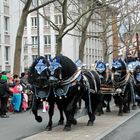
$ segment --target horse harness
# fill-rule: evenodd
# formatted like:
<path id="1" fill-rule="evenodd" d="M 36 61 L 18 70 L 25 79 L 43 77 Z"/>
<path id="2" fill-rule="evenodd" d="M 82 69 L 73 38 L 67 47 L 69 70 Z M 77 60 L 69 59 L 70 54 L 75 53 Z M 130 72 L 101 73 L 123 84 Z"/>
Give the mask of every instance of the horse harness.
<path id="1" fill-rule="evenodd" d="M 77 70 L 71 77 L 66 80 L 62 81 L 64 80 L 60 81 L 59 86 L 58 86 L 54 88 L 53 89 L 53 90 L 55 97 L 59 97 L 59 99 L 63 99 L 61 98 L 63 97 L 67 98 L 67 94 L 69 90 L 69 88 L 74 86 L 78 84 L 80 81 L 82 77 L 81 74 L 81 70 Z M 80 90 L 80 86 L 79 85 L 78 90 Z"/>
<path id="2" fill-rule="evenodd" d="M 94 81 L 95 89 L 90 88 L 90 84 L 88 79 L 83 73 L 83 78 L 84 84 L 87 89 L 89 93 L 93 93 L 94 94 L 98 92 L 97 90 L 97 86 L 94 75 L 89 71 L 88 72 L 90 73 L 93 83 Z"/>
<path id="3" fill-rule="evenodd" d="M 126 88 L 126 86 L 130 78 L 130 74 L 128 71 L 127 74 L 122 77 L 121 79 L 125 79 L 120 81 L 121 82 L 116 82 L 114 79 L 114 77 L 112 73 L 112 78 L 113 86 L 114 86 L 116 90 L 116 94 L 120 95 L 121 93 L 123 96 Z M 119 92 L 119 89 L 123 90 L 121 91 L 123 92 Z"/>

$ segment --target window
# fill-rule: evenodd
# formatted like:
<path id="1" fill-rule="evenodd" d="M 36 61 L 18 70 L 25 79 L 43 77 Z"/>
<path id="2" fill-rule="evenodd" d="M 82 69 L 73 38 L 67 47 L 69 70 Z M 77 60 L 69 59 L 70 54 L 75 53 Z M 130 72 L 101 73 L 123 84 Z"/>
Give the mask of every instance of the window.
<path id="1" fill-rule="evenodd" d="M 33 47 L 37 47 L 38 43 L 38 36 L 32 36 L 32 45 Z"/>
<path id="2" fill-rule="evenodd" d="M 38 55 L 32 55 L 33 62 L 36 58 L 38 58 Z"/>
<path id="3" fill-rule="evenodd" d="M 32 17 L 31 20 L 31 24 L 32 28 L 37 28 L 37 17 Z"/>
<path id="4" fill-rule="evenodd" d="M 5 3 L 8 3 L 8 0 L 4 0 Z"/>
<path id="5" fill-rule="evenodd" d="M 44 38 L 44 45 L 51 45 L 51 36 L 49 35 L 45 35 Z"/>
<path id="6" fill-rule="evenodd" d="M 5 48 L 5 64 L 9 64 L 9 49 L 10 49 L 7 45 Z"/>
<path id="7" fill-rule="evenodd" d="M 56 15 L 54 16 L 55 20 L 55 24 L 57 25 L 61 25 L 62 23 L 62 16 L 60 15 Z"/>
<path id="8" fill-rule="evenodd" d="M 27 37 L 23 37 L 24 47 L 27 48 L 28 46 Z"/>
<path id="9" fill-rule="evenodd" d="M 49 20 L 48 22 L 45 18 L 44 20 L 44 26 L 49 26 Z M 47 19 L 50 20 L 50 16 L 47 16 Z"/>
<path id="10" fill-rule="evenodd" d="M 9 17 L 4 17 L 4 21 L 5 25 L 4 23 L 4 29 L 7 34 L 9 30 Z"/>

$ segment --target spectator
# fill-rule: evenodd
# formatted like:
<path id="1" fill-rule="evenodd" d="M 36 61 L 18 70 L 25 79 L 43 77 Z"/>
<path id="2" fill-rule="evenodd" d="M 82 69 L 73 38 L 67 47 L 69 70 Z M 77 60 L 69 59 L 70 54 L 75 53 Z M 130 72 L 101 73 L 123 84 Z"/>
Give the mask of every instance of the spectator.
<path id="1" fill-rule="evenodd" d="M 41 102 L 43 103 L 43 108 L 42 112 L 45 113 L 48 109 L 48 102 L 46 101 Z"/>
<path id="2" fill-rule="evenodd" d="M 22 107 L 24 111 L 27 110 L 28 107 L 28 109 L 31 108 L 31 101 L 32 99 L 31 88 L 30 84 L 28 82 L 28 77 L 27 73 L 23 73 L 25 72 L 21 73 L 20 82 L 20 83 L 23 87 L 23 101 L 22 99 L 23 103 L 22 101 Z"/>
<path id="3" fill-rule="evenodd" d="M 13 98 L 12 96 L 11 102 L 14 108 L 14 112 L 20 112 L 21 110 L 20 111 L 21 107 L 22 95 L 21 95 L 23 87 L 22 87 L 20 83 L 20 79 L 17 78 L 19 77 L 14 77 L 15 86 L 12 88 L 11 87 L 11 91 L 13 94 Z"/>
<path id="4" fill-rule="evenodd" d="M 25 93 L 23 93 L 22 106 L 22 108 L 25 112 L 28 108 L 28 95 Z"/>
<path id="5" fill-rule="evenodd" d="M 7 118 L 10 117 L 6 114 L 7 112 L 7 107 L 8 99 L 10 94 L 9 89 L 7 82 L 8 79 L 6 75 L 2 74 L 1 76 L 0 83 L 0 94 L 1 108 L 1 118 Z"/>

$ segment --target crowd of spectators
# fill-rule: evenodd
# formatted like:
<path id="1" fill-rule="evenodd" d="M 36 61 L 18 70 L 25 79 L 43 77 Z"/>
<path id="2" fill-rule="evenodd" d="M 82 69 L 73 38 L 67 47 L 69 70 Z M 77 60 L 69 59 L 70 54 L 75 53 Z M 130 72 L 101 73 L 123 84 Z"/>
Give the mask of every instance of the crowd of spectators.
<path id="1" fill-rule="evenodd" d="M 14 113 L 18 113 L 24 111 L 26 111 L 29 107 L 28 93 L 29 93 L 28 87 L 29 85 L 27 81 L 27 76 L 29 76 L 25 73 L 21 73 L 21 76 L 15 75 L 12 76 L 10 73 L 3 72 L 1 73 L 0 74 L 0 117 L 3 118 L 8 118 L 9 116 L 7 114 L 8 111 L 13 111 Z"/>

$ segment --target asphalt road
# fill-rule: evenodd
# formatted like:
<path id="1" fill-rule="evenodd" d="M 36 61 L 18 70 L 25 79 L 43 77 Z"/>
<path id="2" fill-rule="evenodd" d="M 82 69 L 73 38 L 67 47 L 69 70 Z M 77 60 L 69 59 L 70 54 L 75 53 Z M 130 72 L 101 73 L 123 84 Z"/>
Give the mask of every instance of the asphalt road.
<path id="1" fill-rule="evenodd" d="M 122 125 L 109 134 L 100 140 L 140 140 L 140 113 L 139 113 L 133 117 L 126 122 Z"/>
<path id="2" fill-rule="evenodd" d="M 45 129 L 48 123 L 48 112 L 44 113 L 43 114 L 41 109 L 39 112 L 39 115 L 42 116 L 43 120 L 41 123 L 36 122 L 35 118 L 34 120 L 34 115 L 32 114 L 30 110 L 26 112 L 13 114 L 14 113 L 9 113 L 7 114 L 11 117 L 7 118 L 0 118 L 0 140 L 20 140 L 27 137 L 38 133 L 41 132 L 45 131 Z M 53 118 L 53 126 L 55 127 L 57 125 L 59 118 L 59 112 L 57 108 L 55 108 L 55 112 Z M 75 117 L 78 117 L 84 114 L 86 112 L 81 112 L 80 114 Z"/>
<path id="3" fill-rule="evenodd" d="M 34 118 L 34 115 L 29 111 L 26 112 L 13 114 L 14 113 L 7 113 L 11 116 L 8 118 L 0 118 L 0 140 L 19 140 L 28 136 L 30 136 L 37 133 L 44 131 L 46 126 L 47 126 L 48 120 L 48 112 L 44 113 L 43 114 L 41 110 L 40 109 L 39 114 L 43 117 L 43 121 L 40 123 L 36 122 Z M 59 114 L 57 109 L 56 108 L 55 113 L 53 118 L 54 126 L 57 124 L 59 118 Z"/>

